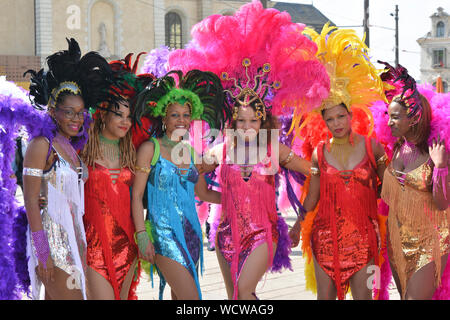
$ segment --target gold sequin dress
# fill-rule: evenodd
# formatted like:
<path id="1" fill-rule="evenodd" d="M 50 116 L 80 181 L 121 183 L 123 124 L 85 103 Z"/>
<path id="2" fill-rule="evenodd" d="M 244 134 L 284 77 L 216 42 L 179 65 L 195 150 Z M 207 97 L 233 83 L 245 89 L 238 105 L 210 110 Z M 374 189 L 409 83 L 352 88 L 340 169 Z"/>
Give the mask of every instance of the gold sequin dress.
<path id="1" fill-rule="evenodd" d="M 441 257 L 450 251 L 450 239 L 449 232 L 450 210 L 439 210 L 433 201 L 432 186 L 433 163 L 430 159 L 423 164 L 410 172 L 405 173 L 395 170 L 391 163 L 385 172 L 381 197 L 389 206 L 388 226 L 389 252 L 391 261 L 399 277 L 403 299 L 405 296 L 408 282 L 412 275 L 430 262 L 435 261 L 436 265 L 435 277 L 436 288 L 440 282 Z"/>

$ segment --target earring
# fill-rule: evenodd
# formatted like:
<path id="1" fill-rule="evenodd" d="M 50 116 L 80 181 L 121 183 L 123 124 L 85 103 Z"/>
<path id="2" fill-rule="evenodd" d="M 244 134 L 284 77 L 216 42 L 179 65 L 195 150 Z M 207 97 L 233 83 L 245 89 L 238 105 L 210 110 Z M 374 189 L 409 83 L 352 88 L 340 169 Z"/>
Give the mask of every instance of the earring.
<path id="1" fill-rule="evenodd" d="M 327 131 L 326 144 L 327 151 L 330 152 L 331 150 L 331 140 L 329 134 L 331 132 Z"/>
<path id="2" fill-rule="evenodd" d="M 349 141 L 350 145 L 354 146 L 354 139 L 353 132 L 351 129 L 349 136 Z"/>
<path id="3" fill-rule="evenodd" d="M 162 128 L 163 132 L 165 132 L 167 128 L 164 122 Z"/>

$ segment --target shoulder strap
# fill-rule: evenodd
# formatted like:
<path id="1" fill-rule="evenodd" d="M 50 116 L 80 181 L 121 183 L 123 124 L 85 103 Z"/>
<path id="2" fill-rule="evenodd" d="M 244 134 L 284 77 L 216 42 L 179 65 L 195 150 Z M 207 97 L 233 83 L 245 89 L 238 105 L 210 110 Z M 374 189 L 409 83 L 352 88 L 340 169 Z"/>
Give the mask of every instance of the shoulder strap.
<path id="1" fill-rule="evenodd" d="M 365 137 L 365 141 L 366 151 L 368 155 L 369 159 L 371 163 L 374 168 L 378 168 L 377 167 L 375 159 L 373 152 L 372 146 L 371 139 L 370 137 Z"/>
<path id="2" fill-rule="evenodd" d="M 325 144 L 325 141 L 321 141 L 318 145 L 317 148 L 317 152 L 318 162 L 319 168 L 322 164 L 323 160 L 323 148 Z"/>
<path id="3" fill-rule="evenodd" d="M 155 137 L 151 137 L 150 141 L 152 141 L 155 147 L 154 148 L 154 153 L 151 161 L 151 165 L 152 167 L 155 166 L 159 158 L 160 154 L 160 146 L 159 142 Z"/>

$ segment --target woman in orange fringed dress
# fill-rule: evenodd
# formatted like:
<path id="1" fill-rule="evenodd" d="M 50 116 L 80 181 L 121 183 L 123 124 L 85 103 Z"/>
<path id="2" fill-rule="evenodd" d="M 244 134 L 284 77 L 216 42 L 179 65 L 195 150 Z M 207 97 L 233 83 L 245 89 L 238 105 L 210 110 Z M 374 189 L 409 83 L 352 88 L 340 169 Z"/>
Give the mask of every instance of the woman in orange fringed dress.
<path id="1" fill-rule="evenodd" d="M 385 168 L 385 155 L 383 147 L 370 137 L 370 130 L 364 132 L 364 136 L 356 133 L 352 126 L 353 109 L 363 110 L 366 122 L 372 116 L 366 107 L 370 102 L 382 99 L 383 87 L 374 67 L 366 55 L 366 47 L 353 30 L 339 30 L 325 25 L 320 35 L 312 30 L 307 31 L 319 46 L 318 55 L 326 67 L 330 77 L 331 87 L 330 94 L 319 109 L 327 128 L 332 135 L 331 141 L 323 141 L 318 144 L 312 155 L 312 164 L 309 191 L 303 204 L 308 213 L 304 221 L 299 217 L 290 232 L 294 245 L 299 244 L 299 233 L 302 228 L 303 247 L 313 257 L 318 299 L 344 299 L 349 286 L 354 299 L 372 299 L 370 277 L 374 275 L 371 267 L 379 264 L 379 258 L 381 242 L 377 210 L 377 186 Z M 306 123 L 314 118 L 314 114 L 309 114 Z M 307 137 L 319 135 L 308 131 Z M 316 126 L 313 130 L 319 130 Z"/>

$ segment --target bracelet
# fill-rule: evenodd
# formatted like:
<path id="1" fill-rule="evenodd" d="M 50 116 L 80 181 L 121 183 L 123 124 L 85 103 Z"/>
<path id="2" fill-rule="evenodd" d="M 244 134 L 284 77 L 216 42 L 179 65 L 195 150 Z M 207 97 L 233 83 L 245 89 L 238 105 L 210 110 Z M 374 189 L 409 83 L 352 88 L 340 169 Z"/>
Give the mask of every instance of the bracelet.
<path id="1" fill-rule="evenodd" d="M 281 165 L 284 166 L 290 162 L 294 156 L 295 155 L 293 151 L 294 150 L 291 150 L 288 156 L 285 160 L 281 162 Z"/>
<path id="2" fill-rule="evenodd" d="M 376 161 L 376 165 L 378 166 L 382 165 L 386 165 L 386 160 L 387 162 L 388 158 L 386 154 L 386 153 Z"/>
<path id="3" fill-rule="evenodd" d="M 42 177 L 43 175 L 43 170 L 41 169 L 32 168 L 24 167 L 22 173 L 23 176 L 29 176 L 38 177 Z"/>
<path id="4" fill-rule="evenodd" d="M 316 176 L 320 175 L 320 171 L 319 168 L 315 167 L 311 167 L 311 175 Z"/>
<path id="5" fill-rule="evenodd" d="M 439 184 L 439 181 L 442 181 L 442 184 L 443 192 L 445 200 L 447 200 L 447 185 L 448 167 L 443 168 L 439 168 L 435 167 L 434 166 L 432 179 L 433 183 L 433 193 L 437 193 L 437 188 Z"/>
<path id="6" fill-rule="evenodd" d="M 135 168 L 138 171 L 140 171 L 148 174 L 149 172 L 150 174 L 151 168 L 144 167 L 140 167 L 136 165 Z"/>

